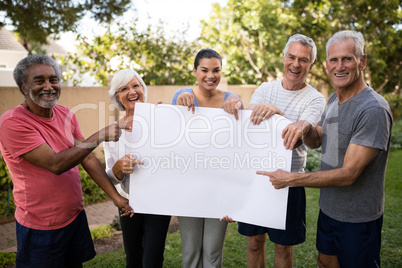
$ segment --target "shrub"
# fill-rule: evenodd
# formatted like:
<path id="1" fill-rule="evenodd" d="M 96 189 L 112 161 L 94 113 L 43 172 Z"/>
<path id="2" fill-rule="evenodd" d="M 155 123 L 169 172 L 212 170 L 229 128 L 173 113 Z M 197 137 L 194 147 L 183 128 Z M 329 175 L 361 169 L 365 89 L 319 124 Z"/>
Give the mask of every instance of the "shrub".
<path id="1" fill-rule="evenodd" d="M 384 95 L 384 97 L 388 102 L 392 112 L 394 122 L 393 125 L 391 141 L 390 150 L 393 151 L 397 150 L 402 149 L 402 117 L 401 119 L 402 111 L 402 96 L 398 94 L 392 93 L 393 94 L 388 94 Z"/>
<path id="2" fill-rule="evenodd" d="M 13 215 L 15 210 L 15 206 L 13 197 L 12 192 L 12 181 L 7 167 L 5 163 L 3 158 L 0 158 L 0 216 L 8 216 Z"/>
<path id="3" fill-rule="evenodd" d="M 401 119 L 402 111 L 402 97 L 401 95 L 392 93 L 393 94 L 387 94 L 383 96 L 388 102 L 392 112 L 394 120 L 397 121 Z"/>
<path id="4" fill-rule="evenodd" d="M 7 267 L 15 264 L 16 253 L 4 252 L 0 252 L 0 267 Z"/>
<path id="5" fill-rule="evenodd" d="M 115 215 L 112 222 L 111 227 L 116 230 L 120 231 L 121 229 L 120 219 L 118 215 Z"/>
<path id="6" fill-rule="evenodd" d="M 112 225 L 106 224 L 108 225 L 102 225 L 95 228 L 90 231 L 91 232 L 91 236 L 93 240 L 98 239 L 108 238 L 113 236 L 113 233 L 112 233 L 114 229 L 110 226 Z"/>
<path id="7" fill-rule="evenodd" d="M 108 198 L 107 194 L 97 185 L 83 168 L 81 165 L 79 165 L 83 195 L 84 197 L 85 205 L 93 204 L 94 203 L 104 200 Z"/>
<path id="8" fill-rule="evenodd" d="M 314 149 L 308 149 L 307 152 L 307 158 L 305 172 L 309 172 L 318 171 L 320 170 L 321 160 L 321 146 L 320 148 Z"/>
<path id="9" fill-rule="evenodd" d="M 402 119 L 398 119 L 400 120 L 394 121 L 394 122 L 392 130 L 391 142 L 390 146 L 390 150 L 393 151 L 402 149 Z"/>

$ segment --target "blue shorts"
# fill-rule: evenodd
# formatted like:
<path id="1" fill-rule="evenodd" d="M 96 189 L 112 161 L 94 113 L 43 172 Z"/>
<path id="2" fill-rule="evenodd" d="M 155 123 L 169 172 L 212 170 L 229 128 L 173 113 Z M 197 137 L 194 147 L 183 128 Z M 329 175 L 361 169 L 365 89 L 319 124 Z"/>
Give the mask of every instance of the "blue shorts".
<path id="1" fill-rule="evenodd" d="M 94 258 L 96 254 L 89 229 L 85 211 L 84 210 L 68 225 L 60 229 L 52 230 L 38 230 L 25 227 L 16 222 L 17 246 L 16 266 L 20 268 L 25 267 L 55 267 L 74 266 Z"/>
<path id="2" fill-rule="evenodd" d="M 380 267 L 381 232 L 383 220 L 383 216 L 374 221 L 363 223 L 348 223 L 335 220 L 329 217 L 320 211 L 317 227 L 317 233 L 316 246 L 319 252 L 328 255 L 337 255 L 340 267 L 363 267 L 368 268 Z"/>
<path id="3" fill-rule="evenodd" d="M 248 236 L 253 236 L 268 233 L 269 239 L 274 243 L 287 246 L 296 245 L 304 242 L 306 237 L 306 200 L 305 191 L 303 187 L 290 187 L 289 189 L 287 209 L 286 230 L 281 230 L 259 226 L 254 225 L 240 222 L 238 224 L 238 232 L 243 235 Z M 260 213 L 260 211 L 256 211 L 256 213 Z"/>

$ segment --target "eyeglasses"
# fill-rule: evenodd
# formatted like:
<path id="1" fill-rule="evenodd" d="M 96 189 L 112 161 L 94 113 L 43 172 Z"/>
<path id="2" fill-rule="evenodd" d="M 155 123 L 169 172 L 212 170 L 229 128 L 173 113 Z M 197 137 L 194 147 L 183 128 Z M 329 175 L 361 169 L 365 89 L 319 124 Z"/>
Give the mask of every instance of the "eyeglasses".
<path id="1" fill-rule="evenodd" d="M 127 92 L 131 89 L 133 89 L 135 91 L 140 90 L 138 89 L 142 88 L 142 85 L 140 84 L 134 84 L 128 87 L 127 86 L 117 90 L 115 94 L 117 94 L 121 92 Z"/>

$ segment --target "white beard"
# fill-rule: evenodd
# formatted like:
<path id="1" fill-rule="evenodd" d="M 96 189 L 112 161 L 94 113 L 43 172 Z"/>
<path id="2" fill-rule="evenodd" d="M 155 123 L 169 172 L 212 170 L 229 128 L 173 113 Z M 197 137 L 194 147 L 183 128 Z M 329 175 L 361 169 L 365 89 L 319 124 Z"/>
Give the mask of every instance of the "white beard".
<path id="1" fill-rule="evenodd" d="M 39 106 L 43 108 L 50 108 L 54 107 L 57 103 L 58 99 L 59 99 L 60 95 L 55 95 L 54 99 L 46 101 L 41 99 L 39 95 L 35 95 L 34 96 L 32 88 L 28 90 L 30 98 Z"/>

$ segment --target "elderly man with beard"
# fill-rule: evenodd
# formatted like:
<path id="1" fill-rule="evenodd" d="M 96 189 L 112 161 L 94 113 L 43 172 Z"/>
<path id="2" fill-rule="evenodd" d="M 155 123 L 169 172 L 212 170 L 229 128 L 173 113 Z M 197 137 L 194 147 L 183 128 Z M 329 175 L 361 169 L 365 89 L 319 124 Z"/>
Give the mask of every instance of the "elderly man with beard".
<path id="1" fill-rule="evenodd" d="M 17 255 L 16 260 L 17 267 L 82 267 L 82 263 L 93 258 L 95 253 L 86 217 L 78 167 L 80 163 L 97 184 L 111 197 L 115 205 L 121 208 L 125 215 L 132 215 L 133 211 L 126 198 L 120 196 L 108 178 L 101 163 L 91 152 L 103 141 L 117 141 L 121 133 L 119 124 L 112 124 L 94 134 L 89 139 L 84 139 L 75 116 L 69 109 L 57 104 L 61 91 L 59 83 L 60 73 L 57 63 L 51 58 L 45 55 L 30 55 L 19 62 L 14 71 L 14 78 L 25 99 L 24 103 L 4 113 L 0 119 L 0 149 L 9 170 L 14 186 L 13 191 L 16 208 Z"/>

